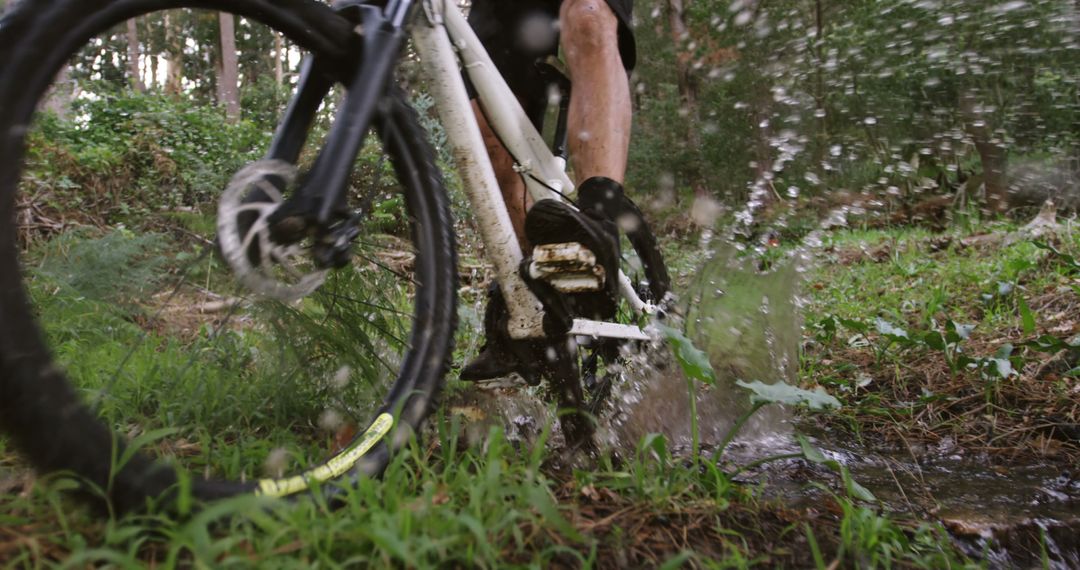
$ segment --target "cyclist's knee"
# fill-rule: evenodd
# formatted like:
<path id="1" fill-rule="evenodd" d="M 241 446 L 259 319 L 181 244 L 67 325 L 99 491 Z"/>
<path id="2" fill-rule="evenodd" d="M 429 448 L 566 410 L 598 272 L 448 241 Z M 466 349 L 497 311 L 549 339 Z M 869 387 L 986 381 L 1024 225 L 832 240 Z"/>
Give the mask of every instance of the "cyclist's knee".
<path id="1" fill-rule="evenodd" d="M 594 50 L 617 46 L 618 19 L 605 0 L 564 0 L 560 12 L 560 19 L 563 44 L 568 56 L 572 57 L 577 50 Z"/>

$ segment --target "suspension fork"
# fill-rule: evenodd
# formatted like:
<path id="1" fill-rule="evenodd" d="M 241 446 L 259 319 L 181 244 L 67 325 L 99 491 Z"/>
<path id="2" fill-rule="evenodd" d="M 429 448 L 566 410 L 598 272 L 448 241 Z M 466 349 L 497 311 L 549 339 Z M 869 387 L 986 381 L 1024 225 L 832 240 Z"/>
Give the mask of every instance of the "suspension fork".
<path id="1" fill-rule="evenodd" d="M 296 164 L 320 105 L 337 79 L 347 86 L 347 94 L 337 113 L 326 142 L 298 190 L 269 217 L 270 225 L 291 228 L 284 239 L 296 239 L 313 230 L 319 242 L 329 238 L 335 224 L 348 216 L 347 201 L 348 178 L 377 110 L 391 82 L 393 71 L 407 36 L 404 29 L 413 8 L 413 0 L 392 0 L 382 7 L 355 0 L 336 2 L 335 8 L 357 24 L 358 42 L 350 68 L 334 68 L 316 56 L 304 62 L 297 92 L 276 132 L 267 158 Z"/>

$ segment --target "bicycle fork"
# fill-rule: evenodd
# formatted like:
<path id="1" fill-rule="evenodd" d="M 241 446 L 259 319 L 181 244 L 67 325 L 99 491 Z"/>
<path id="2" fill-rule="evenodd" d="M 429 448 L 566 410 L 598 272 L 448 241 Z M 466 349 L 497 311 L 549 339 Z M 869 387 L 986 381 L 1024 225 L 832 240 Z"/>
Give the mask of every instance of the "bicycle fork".
<path id="1" fill-rule="evenodd" d="M 308 58 L 303 64 L 297 93 L 290 103 L 273 139 L 267 158 L 296 165 L 319 107 L 337 79 L 347 87 L 347 93 L 337 114 L 326 142 L 301 186 L 269 218 L 273 236 L 284 242 L 298 241 L 313 231 L 316 239 L 313 251 L 315 262 L 323 268 L 340 268 L 349 263 L 351 244 L 357 233 L 355 220 L 351 219 L 346 200 L 348 178 L 355 160 L 376 115 L 377 106 L 384 97 L 390 84 L 394 68 L 406 39 L 404 27 L 414 4 L 411 0 L 392 1 L 384 8 L 353 0 L 346 0 L 335 3 L 335 9 L 356 23 L 357 43 L 352 51 L 356 54 L 348 67 L 340 68 L 317 57 Z"/>

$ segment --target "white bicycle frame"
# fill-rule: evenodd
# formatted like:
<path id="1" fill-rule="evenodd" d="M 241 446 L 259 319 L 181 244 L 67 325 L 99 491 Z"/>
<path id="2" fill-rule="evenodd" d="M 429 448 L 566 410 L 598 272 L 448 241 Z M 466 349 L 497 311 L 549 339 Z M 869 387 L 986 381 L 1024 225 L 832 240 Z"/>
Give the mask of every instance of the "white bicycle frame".
<path id="1" fill-rule="evenodd" d="M 485 250 L 493 264 L 510 313 L 509 335 L 514 339 L 543 338 L 543 306 L 528 288 L 518 271 L 524 256 L 518 242 L 460 72 L 462 68 L 467 72 L 489 123 L 518 162 L 514 168 L 523 175 L 527 188 L 534 200 L 563 198 L 559 193 L 570 194 L 575 188 L 566 173 L 565 160 L 554 156 L 495 66 L 455 2 L 448 0 L 423 0 L 423 10 L 412 26 L 412 38 L 439 115 L 447 134 L 468 199 L 477 220 Z M 570 335 L 644 340 L 648 338 L 637 326 L 581 319 L 575 319 Z M 619 271 L 620 292 L 636 313 L 651 313 L 655 307 L 642 301 L 627 276 Z"/>

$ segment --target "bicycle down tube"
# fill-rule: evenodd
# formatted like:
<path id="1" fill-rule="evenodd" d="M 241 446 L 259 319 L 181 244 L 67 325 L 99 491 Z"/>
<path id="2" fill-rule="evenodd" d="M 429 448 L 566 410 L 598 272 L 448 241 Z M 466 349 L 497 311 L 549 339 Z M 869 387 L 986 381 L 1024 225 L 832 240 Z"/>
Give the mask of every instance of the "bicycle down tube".
<path id="1" fill-rule="evenodd" d="M 527 287 L 518 272 L 524 256 L 515 234 L 478 125 L 476 121 L 452 45 L 443 23 L 447 17 L 461 16 L 454 5 L 447 6 L 442 0 L 424 0 L 424 15 L 415 21 L 412 30 L 413 42 L 422 62 L 422 68 L 453 151 L 469 202 L 478 221 L 482 240 L 493 263 L 510 312 L 509 334 L 516 339 L 544 337 L 542 305 Z M 505 93 L 510 93 L 504 82 Z"/>

